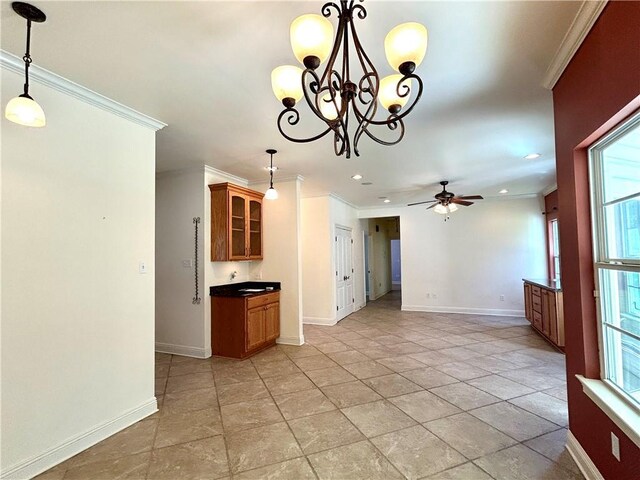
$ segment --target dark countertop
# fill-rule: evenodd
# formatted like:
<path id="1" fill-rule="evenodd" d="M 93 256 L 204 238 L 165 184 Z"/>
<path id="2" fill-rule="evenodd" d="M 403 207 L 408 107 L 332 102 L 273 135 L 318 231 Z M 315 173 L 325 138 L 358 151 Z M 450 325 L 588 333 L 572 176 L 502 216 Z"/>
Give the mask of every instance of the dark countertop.
<path id="1" fill-rule="evenodd" d="M 530 279 L 522 278 L 523 281 L 546 289 L 558 292 L 562 291 L 561 286 L 561 282 L 551 279 Z"/>
<path id="2" fill-rule="evenodd" d="M 281 290 L 281 282 L 275 282 L 246 281 L 248 282 L 241 282 L 214 286 L 210 286 L 210 296 L 239 297 L 245 297 L 261 295 Z M 259 291 L 251 292 L 241 291 L 245 289 L 250 289 L 261 290 Z"/>

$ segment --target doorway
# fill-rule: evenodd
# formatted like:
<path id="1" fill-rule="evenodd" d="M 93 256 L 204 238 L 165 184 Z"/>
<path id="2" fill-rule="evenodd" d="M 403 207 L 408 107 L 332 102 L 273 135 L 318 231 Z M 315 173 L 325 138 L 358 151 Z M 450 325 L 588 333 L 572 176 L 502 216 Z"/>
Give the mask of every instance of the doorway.
<path id="1" fill-rule="evenodd" d="M 392 292 L 394 298 L 400 299 L 401 281 L 401 254 L 400 231 L 400 220 L 399 216 L 368 219 L 364 236 L 364 272 L 366 296 L 367 301 L 374 301 Z"/>
<path id="2" fill-rule="evenodd" d="M 391 257 L 391 279 L 392 283 L 391 288 L 393 290 L 401 290 L 401 256 L 400 239 L 391 239 L 390 241 L 391 249 L 390 247 Z"/>
<path id="3" fill-rule="evenodd" d="M 350 228 L 341 227 L 336 225 L 335 232 L 335 247 L 336 285 L 336 321 L 340 320 L 353 312 L 354 308 L 355 299 L 353 287 L 353 272 L 352 251 L 353 247 L 352 232 Z"/>

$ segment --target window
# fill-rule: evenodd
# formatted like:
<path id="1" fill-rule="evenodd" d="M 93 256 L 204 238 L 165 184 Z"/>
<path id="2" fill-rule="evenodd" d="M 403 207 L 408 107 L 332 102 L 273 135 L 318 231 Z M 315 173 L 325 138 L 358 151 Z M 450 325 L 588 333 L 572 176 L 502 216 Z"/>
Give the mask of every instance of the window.
<path id="1" fill-rule="evenodd" d="M 640 406 L 640 113 L 590 148 L 591 185 L 594 229 L 594 251 L 596 286 L 598 293 L 598 308 L 602 378 L 633 402 L 636 407 Z"/>
<path id="2" fill-rule="evenodd" d="M 554 219 L 549 222 L 550 227 L 549 234 L 550 232 L 549 247 L 551 258 L 551 277 L 553 280 L 560 281 L 560 249 L 559 244 L 558 221 L 557 219 Z"/>

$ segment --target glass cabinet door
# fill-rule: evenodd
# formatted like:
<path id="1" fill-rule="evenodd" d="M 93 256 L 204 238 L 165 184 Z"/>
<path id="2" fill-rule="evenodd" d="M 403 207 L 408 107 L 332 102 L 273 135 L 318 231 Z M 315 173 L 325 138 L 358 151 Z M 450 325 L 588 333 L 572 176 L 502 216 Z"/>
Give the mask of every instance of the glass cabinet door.
<path id="1" fill-rule="evenodd" d="M 262 223 L 261 212 L 261 201 L 251 200 L 249 202 L 249 256 L 254 257 L 262 257 L 262 234 L 261 227 Z"/>
<path id="2" fill-rule="evenodd" d="M 238 258 L 243 258 L 247 256 L 246 231 L 246 201 L 245 197 L 233 194 L 231 194 L 231 217 L 230 221 L 231 230 L 230 234 L 231 238 L 231 257 Z"/>

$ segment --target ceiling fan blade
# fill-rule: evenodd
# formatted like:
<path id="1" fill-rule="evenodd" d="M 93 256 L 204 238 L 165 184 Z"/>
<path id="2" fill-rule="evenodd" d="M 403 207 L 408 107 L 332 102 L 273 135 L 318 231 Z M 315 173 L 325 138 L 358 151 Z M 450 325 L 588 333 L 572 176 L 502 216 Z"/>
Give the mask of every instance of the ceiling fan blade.
<path id="1" fill-rule="evenodd" d="M 468 206 L 473 205 L 474 202 L 473 202 L 462 200 L 458 197 L 455 197 L 450 200 L 453 203 L 458 204 L 464 206 Z"/>
<path id="2" fill-rule="evenodd" d="M 460 199 L 471 200 L 480 200 L 484 198 L 480 195 L 470 195 L 468 196 L 462 196 L 456 197 Z"/>
<path id="3" fill-rule="evenodd" d="M 412 203 L 411 203 L 406 206 L 411 206 L 423 204 L 428 203 L 437 202 L 437 200 L 429 200 L 431 201 L 427 201 Z"/>
<path id="4" fill-rule="evenodd" d="M 438 203 L 434 203 L 434 204 L 429 206 L 429 207 L 426 208 L 426 210 L 433 208 L 437 205 L 438 205 Z"/>

